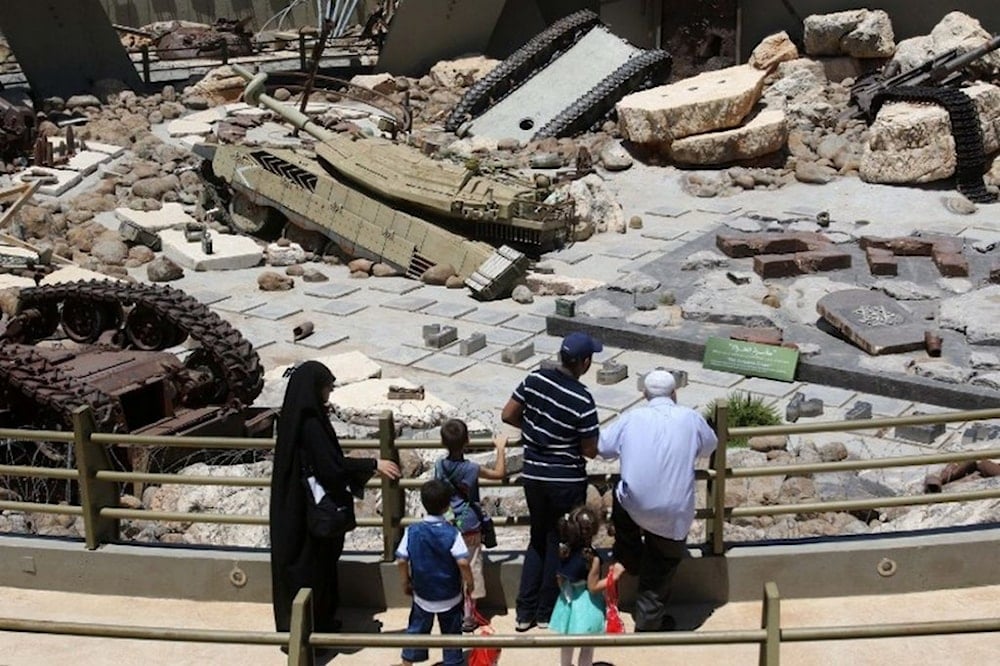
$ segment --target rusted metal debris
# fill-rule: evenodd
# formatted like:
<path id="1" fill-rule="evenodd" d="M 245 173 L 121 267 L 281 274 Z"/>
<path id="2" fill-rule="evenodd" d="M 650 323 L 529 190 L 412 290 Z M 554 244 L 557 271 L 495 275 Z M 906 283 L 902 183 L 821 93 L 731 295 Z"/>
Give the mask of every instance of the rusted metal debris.
<path id="1" fill-rule="evenodd" d="M 1000 476 L 1000 464 L 989 460 L 966 461 L 951 463 L 938 472 L 927 475 L 924 484 L 925 493 L 940 493 L 947 484 L 965 477 L 977 472 L 984 477 L 991 477 Z"/>
<path id="2" fill-rule="evenodd" d="M 425 397 L 425 390 L 423 386 L 413 387 L 409 387 L 390 385 L 387 394 L 387 398 L 393 400 L 423 400 Z"/>

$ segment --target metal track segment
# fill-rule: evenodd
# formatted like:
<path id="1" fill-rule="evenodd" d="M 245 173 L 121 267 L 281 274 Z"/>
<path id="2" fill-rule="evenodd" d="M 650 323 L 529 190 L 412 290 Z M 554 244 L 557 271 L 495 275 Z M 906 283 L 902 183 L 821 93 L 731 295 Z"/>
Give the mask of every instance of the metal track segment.
<path id="1" fill-rule="evenodd" d="M 146 308 L 162 319 L 164 324 L 173 326 L 186 333 L 208 353 L 213 362 L 221 371 L 226 384 L 225 400 L 237 400 L 244 405 L 250 405 L 261 392 L 263 385 L 263 369 L 258 355 L 249 342 L 238 331 L 203 304 L 179 290 L 160 285 L 131 284 L 96 280 L 22 289 L 19 299 L 19 312 L 40 305 L 59 305 L 71 299 L 99 304 L 113 304 Z"/>
<path id="2" fill-rule="evenodd" d="M 444 125 L 446 130 L 454 132 L 466 121 L 481 114 L 486 108 L 509 94 L 537 70 L 545 66 L 554 56 L 566 50 L 579 39 L 580 35 L 588 31 L 600 22 L 598 15 L 589 10 L 581 10 L 560 19 L 530 40 L 478 81 L 471 86 L 446 119 Z"/>
<path id="3" fill-rule="evenodd" d="M 536 133 L 532 139 L 566 136 L 585 131 L 606 116 L 626 92 L 631 92 L 649 87 L 668 75 L 672 62 L 670 54 L 661 50 L 650 50 L 642 53 L 631 59 L 571 104 Z"/>
<path id="4" fill-rule="evenodd" d="M 19 402 L 11 399 L 11 394 L 18 394 L 24 402 L 34 405 L 38 413 L 25 416 L 34 426 L 54 418 L 64 427 L 72 429 L 72 411 L 78 407 L 87 405 L 91 408 L 98 431 L 107 432 L 116 432 L 127 427 L 120 403 L 109 395 L 70 376 L 26 345 L 9 343 L 0 345 L 0 395 L 4 395 L 3 403 L 10 405 Z"/>
<path id="5" fill-rule="evenodd" d="M 902 86 L 885 90 L 872 100 L 872 113 L 874 117 L 885 102 L 930 102 L 941 106 L 948 111 L 955 143 L 957 161 L 955 174 L 958 190 L 970 200 L 979 203 L 992 203 L 997 201 L 997 196 L 986 189 L 983 178 L 987 163 L 983 138 L 977 110 L 972 100 L 960 89 L 948 87 Z"/>

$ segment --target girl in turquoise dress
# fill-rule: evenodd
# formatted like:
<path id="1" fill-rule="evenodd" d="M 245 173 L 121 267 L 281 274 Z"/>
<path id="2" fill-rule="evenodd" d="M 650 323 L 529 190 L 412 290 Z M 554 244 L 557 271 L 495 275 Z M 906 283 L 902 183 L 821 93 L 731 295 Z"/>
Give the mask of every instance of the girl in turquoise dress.
<path id="1" fill-rule="evenodd" d="M 599 634 L 605 631 L 605 603 L 604 592 L 607 581 L 601 574 L 603 564 L 591 544 L 598 527 L 597 514 L 585 507 L 578 507 L 562 518 L 559 523 L 560 539 L 560 563 L 557 575 L 560 592 L 548 625 L 554 632 L 564 634 Z M 580 647 L 577 666 L 593 666 L 593 647 Z M 561 651 L 561 666 L 572 666 L 573 647 L 563 647 Z M 617 580 L 625 569 L 616 563 L 611 566 L 612 577 Z"/>

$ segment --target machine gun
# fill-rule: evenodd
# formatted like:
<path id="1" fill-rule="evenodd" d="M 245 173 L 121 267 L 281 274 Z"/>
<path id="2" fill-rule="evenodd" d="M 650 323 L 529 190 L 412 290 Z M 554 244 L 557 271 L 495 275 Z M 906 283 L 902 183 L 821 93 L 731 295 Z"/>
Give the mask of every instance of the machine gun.
<path id="1" fill-rule="evenodd" d="M 857 109 L 849 109 L 846 115 L 851 118 L 866 117 L 870 123 L 874 119 L 873 104 L 876 97 L 883 92 L 902 86 L 955 86 L 962 80 L 964 69 L 980 58 L 1000 48 L 1000 34 L 992 38 L 976 49 L 963 53 L 957 48 L 937 56 L 915 67 L 902 72 L 890 71 L 888 66 L 881 73 L 860 78 L 851 88 L 851 103 Z"/>

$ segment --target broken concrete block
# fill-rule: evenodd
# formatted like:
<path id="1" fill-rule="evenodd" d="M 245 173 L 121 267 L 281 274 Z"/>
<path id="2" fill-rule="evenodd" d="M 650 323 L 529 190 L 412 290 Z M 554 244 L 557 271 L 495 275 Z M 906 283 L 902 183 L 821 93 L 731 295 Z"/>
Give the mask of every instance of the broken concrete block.
<path id="1" fill-rule="evenodd" d="M 897 426 L 895 429 L 895 437 L 925 444 L 932 444 L 936 438 L 944 434 L 946 427 L 944 423 L 937 423 L 935 424 L 912 425 L 906 426 Z M 914 415 L 919 415 L 921 412 L 914 412 Z"/>
<path id="2" fill-rule="evenodd" d="M 561 316 L 570 317 L 575 317 L 575 301 L 563 298 L 557 298 L 555 301 L 556 314 Z"/>
<path id="3" fill-rule="evenodd" d="M 976 442 L 1000 439 L 1000 425 L 978 422 L 974 423 L 963 432 L 962 441 L 963 445 L 971 444 Z"/>
<path id="4" fill-rule="evenodd" d="M 794 60 L 799 57 L 798 49 L 787 33 L 783 31 L 764 38 L 754 49 L 748 61 L 749 64 L 760 70 L 770 71 L 777 67 L 780 62 Z"/>
<path id="5" fill-rule="evenodd" d="M 502 351 L 501 356 L 501 361 L 505 363 L 512 364 L 520 363 L 530 358 L 534 355 L 534 342 L 528 342 L 523 344 L 510 347 Z"/>
<path id="6" fill-rule="evenodd" d="M 867 262 L 872 275 L 885 275 L 894 276 L 898 274 L 898 262 L 894 253 L 890 250 L 880 248 L 870 247 L 865 249 Z"/>
<path id="7" fill-rule="evenodd" d="M 200 235 L 197 242 L 189 242 L 185 237 L 185 230 L 169 229 L 159 232 L 165 256 L 179 265 L 196 271 L 215 270 L 231 270 L 255 267 L 260 263 L 263 255 L 261 249 L 253 239 L 242 236 L 219 234 L 213 235 L 213 253 L 209 255 L 202 251 Z"/>
<path id="8" fill-rule="evenodd" d="M 776 233 L 765 232 L 738 234 L 717 234 L 716 239 L 716 245 L 726 255 L 733 258 L 741 258 L 750 257 L 761 254 L 787 254 L 825 249 L 833 243 L 822 233 L 804 232 Z"/>
<path id="9" fill-rule="evenodd" d="M 457 340 L 457 328 L 452 326 L 443 326 L 438 324 L 423 325 L 422 334 L 425 346 L 438 349 L 443 348 Z"/>
<path id="10" fill-rule="evenodd" d="M 675 141 L 670 145 L 669 152 L 671 159 L 678 163 L 692 165 L 714 165 L 755 158 L 776 152 L 785 146 L 788 134 L 787 120 L 784 111 L 779 109 L 767 109 L 756 115 L 745 124 L 736 128 L 690 136 Z"/>
<path id="11" fill-rule="evenodd" d="M 476 332 L 472 334 L 469 338 L 460 341 L 459 352 L 461 356 L 468 356 L 485 348 L 487 343 L 485 334 Z"/>
<path id="12" fill-rule="evenodd" d="M 832 56 L 841 54 L 841 40 L 854 30 L 861 22 L 865 16 L 867 10 L 861 9 L 825 14 L 807 16 L 804 21 L 804 44 L 806 53 L 811 56 L 826 55 Z"/>
<path id="13" fill-rule="evenodd" d="M 605 362 L 596 374 L 597 383 L 603 385 L 609 385 L 617 383 L 624 380 L 628 375 L 628 370 L 627 365 L 618 363 L 612 360 Z"/>
<path id="14" fill-rule="evenodd" d="M 968 262 L 961 253 L 934 252 L 932 256 L 935 264 L 943 277 L 969 277 L 969 266 Z"/>
<path id="15" fill-rule="evenodd" d="M 708 72 L 674 83 L 627 95 L 616 106 L 620 130 L 624 138 L 635 143 L 669 146 L 675 139 L 739 126 L 760 98 L 767 73 L 750 65 L 742 65 Z"/>
<path id="16" fill-rule="evenodd" d="M 813 417 L 823 415 L 823 399 L 815 398 L 806 399 L 804 393 L 798 391 L 786 407 L 786 420 L 793 423 L 797 421 L 800 417 Z"/>
<path id="17" fill-rule="evenodd" d="M 854 405 L 845 413 L 845 420 L 867 420 L 872 418 L 873 412 L 873 407 L 871 403 L 864 401 L 856 401 Z"/>
<path id="18" fill-rule="evenodd" d="M 369 89 L 382 94 L 390 94 L 395 92 L 395 79 L 391 74 L 385 73 L 362 75 L 356 75 L 350 79 L 350 84 Z"/>

